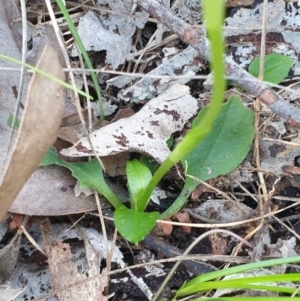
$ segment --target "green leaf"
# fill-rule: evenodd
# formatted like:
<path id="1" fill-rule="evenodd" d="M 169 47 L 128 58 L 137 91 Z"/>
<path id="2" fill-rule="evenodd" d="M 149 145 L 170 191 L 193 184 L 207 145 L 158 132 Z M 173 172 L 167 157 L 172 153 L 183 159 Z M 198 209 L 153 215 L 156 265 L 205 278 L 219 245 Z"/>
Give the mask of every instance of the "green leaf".
<path id="1" fill-rule="evenodd" d="M 54 147 L 51 147 L 42 161 L 40 165 L 41 166 L 57 165 L 65 167 L 67 167 L 68 163 L 60 158 L 57 153 Z"/>
<path id="2" fill-rule="evenodd" d="M 142 163 L 135 159 L 136 160 L 128 161 L 128 162 L 126 166 L 126 171 L 128 182 L 128 187 L 131 199 L 131 206 L 136 210 L 140 211 L 144 211 L 146 204 L 146 202 L 141 202 L 141 197 L 145 189 L 149 183 L 152 177 L 152 175 L 150 171 L 147 166 L 143 165 Z"/>
<path id="3" fill-rule="evenodd" d="M 159 214 L 158 212 L 153 212 L 149 213 L 143 212 L 139 212 L 133 209 L 129 209 L 125 206 L 121 206 L 116 209 L 114 216 L 114 219 L 117 229 L 122 236 L 132 243 L 136 244 L 146 236 L 154 226 Z"/>
<path id="4" fill-rule="evenodd" d="M 187 174 L 205 181 L 228 173 L 238 166 L 245 158 L 251 146 L 254 135 L 254 131 L 253 126 L 254 116 L 253 112 L 245 107 L 239 97 L 233 96 L 222 108 L 214 124 L 213 129 L 199 145 L 191 152 L 182 159 L 182 164 L 187 163 Z M 187 176 L 184 187 L 180 194 L 173 204 L 164 212 L 160 216 L 161 219 L 168 217 L 176 213 L 185 203 L 192 191 L 200 184 Z M 209 107 L 205 107 L 200 113 L 193 123 L 193 128 L 199 124 Z"/>
<path id="5" fill-rule="evenodd" d="M 201 124 L 196 128 L 191 129 L 181 142 L 176 147 L 167 158 L 160 166 L 154 174 L 142 197 L 143 202 L 148 202 L 153 191 L 159 182 L 172 166 L 178 162 L 187 154 L 195 148 L 208 134 L 211 131 L 213 124 L 217 117 L 221 109 L 224 98 L 224 95 L 226 84 L 224 75 L 225 73 L 223 35 L 223 31 L 222 27 L 224 18 L 225 6 L 224 0 L 202 0 L 202 6 L 205 17 L 205 21 L 210 39 L 211 59 L 211 68 L 214 76 L 213 95 L 211 105 L 206 115 L 202 120 Z"/>
<path id="6" fill-rule="evenodd" d="M 277 84 L 281 82 L 287 76 L 290 69 L 293 64 L 293 59 L 290 58 L 281 54 L 275 53 L 273 54 L 267 55 L 265 56 L 264 67 L 264 75 L 263 80 L 272 83 Z M 260 62 L 260 58 L 257 58 L 253 60 L 249 66 L 249 71 L 253 76 L 258 77 L 259 75 Z"/>
<path id="7" fill-rule="evenodd" d="M 159 165 L 159 163 L 154 159 L 145 155 L 142 155 L 140 159 L 140 162 L 146 166 L 148 167 L 151 172 L 151 173 L 156 171 L 158 169 Z"/>
<path id="8" fill-rule="evenodd" d="M 46 166 L 54 164 L 64 167 L 68 168 L 72 173 L 72 174 L 80 183 L 81 188 L 85 188 L 90 187 L 94 189 L 104 196 L 112 205 L 116 208 L 122 205 L 121 201 L 118 198 L 107 184 L 104 179 L 102 169 L 100 164 L 96 158 L 93 159 L 88 162 L 82 162 L 70 163 L 65 161 L 60 158 L 54 148 L 51 148 L 46 155 L 41 164 L 41 166 Z"/>
<path id="9" fill-rule="evenodd" d="M 14 116 L 11 114 L 10 113 L 7 121 L 7 125 L 13 127 L 13 120 Z M 15 122 L 14 128 L 18 129 L 20 126 L 21 121 L 20 119 L 16 119 Z"/>
<path id="10" fill-rule="evenodd" d="M 290 263 L 296 263 L 300 261 L 300 256 L 294 256 L 292 257 L 288 257 L 268 260 L 240 265 L 226 269 L 215 271 L 208 273 L 200 275 L 189 281 L 183 284 L 181 288 L 177 291 L 176 296 L 183 296 L 195 293 L 195 289 L 198 284 L 201 288 L 201 284 L 214 279 L 226 276 L 240 273 L 252 270 L 257 269 L 268 267 L 272 267 L 278 265 Z"/>

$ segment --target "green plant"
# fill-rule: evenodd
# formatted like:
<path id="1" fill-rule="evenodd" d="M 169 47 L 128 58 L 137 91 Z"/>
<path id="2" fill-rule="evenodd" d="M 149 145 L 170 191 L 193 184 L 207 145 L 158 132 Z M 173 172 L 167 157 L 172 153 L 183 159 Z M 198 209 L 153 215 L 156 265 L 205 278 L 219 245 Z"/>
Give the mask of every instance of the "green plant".
<path id="1" fill-rule="evenodd" d="M 291 263 L 295 263 L 300 262 L 300 256 L 295 256 L 293 257 L 275 259 L 251 263 L 238 266 L 201 275 L 184 284 L 177 292 L 173 300 L 177 300 L 177 298 L 213 289 L 233 288 L 240 289 L 252 289 L 270 291 L 290 294 L 297 293 L 297 287 L 292 288 L 285 286 L 282 283 L 280 286 L 280 282 L 300 282 L 300 273 L 288 274 L 256 276 L 254 277 L 246 277 L 242 274 L 247 271 L 262 269 L 262 268 Z M 241 278 L 216 280 L 221 277 L 237 274 L 240 274 Z M 242 298 L 228 297 L 214 299 L 217 300 L 245 300 Z M 274 300 L 273 297 L 268 300 Z M 259 298 L 255 298 L 255 300 L 259 300 Z M 279 298 L 283 301 L 284 299 Z"/>
<path id="2" fill-rule="evenodd" d="M 23 63 L 20 61 L 11 57 L 1 54 L 0 53 L 0 58 L 15 63 L 19 65 L 22 65 L 31 70 L 37 73 L 42 75 L 47 78 L 58 83 L 64 87 L 73 91 L 77 91 L 76 92 L 84 97 L 91 99 L 93 99 L 94 98 L 79 89 L 75 88 L 71 85 L 54 77 L 47 73 L 29 64 L 25 63 Z"/>
<path id="3" fill-rule="evenodd" d="M 211 66 L 214 76 L 213 98 L 211 104 L 208 108 L 205 115 L 187 134 L 172 152 L 169 156 L 156 171 L 141 195 L 139 201 L 138 211 L 135 209 L 129 209 L 125 207 L 120 207 L 116 209 L 115 216 L 115 221 L 118 231 L 126 237 L 126 233 L 136 230 L 130 224 L 130 220 L 128 220 L 127 225 L 128 229 L 121 228 L 118 219 L 123 219 L 134 211 L 136 216 L 143 213 L 149 201 L 151 195 L 154 189 L 162 178 L 172 166 L 181 160 L 186 155 L 194 149 L 211 131 L 215 121 L 222 108 L 223 97 L 225 89 L 225 81 L 224 79 L 225 69 L 223 61 L 223 47 L 222 29 L 224 10 L 224 0 L 215 0 L 213 5 L 207 0 L 203 0 L 203 7 L 206 17 L 206 23 L 211 42 Z M 139 237 L 139 241 L 149 232 L 147 231 Z M 184 204 L 185 200 L 177 206 L 178 210 Z"/>
<path id="4" fill-rule="evenodd" d="M 82 188 L 91 187 L 102 194 L 115 208 L 122 205 L 121 201 L 119 199 L 113 192 L 104 180 L 102 168 L 98 160 L 94 158 L 88 162 L 82 162 L 70 163 L 63 160 L 59 157 L 55 149 L 51 148 L 41 163 L 41 166 L 46 166 L 54 164 L 67 168 L 71 171 L 73 176 L 78 179 Z"/>
<path id="5" fill-rule="evenodd" d="M 239 98 L 235 97 L 231 98 L 226 105 L 222 105 L 225 88 L 223 54 L 222 29 L 224 6 L 224 0 L 216 0 L 212 6 L 210 0 L 204 0 L 203 5 L 208 32 L 211 42 L 211 67 L 214 76 L 213 97 L 211 104 L 200 112 L 193 124 L 192 128 L 152 176 L 150 170 L 140 162 L 136 160 L 128 162 L 127 167 L 128 186 L 131 202 L 131 208 L 124 207 L 110 189 L 105 184 L 103 177 L 98 181 L 102 182 L 98 186 L 95 179 L 85 178 L 85 172 L 75 173 L 74 168 L 78 171 L 77 165 L 67 163 L 57 157 L 50 162 L 64 166 L 72 170 L 73 175 L 77 177 L 83 186 L 88 186 L 89 179 L 92 187 L 104 195 L 116 209 L 115 214 L 115 223 L 120 234 L 133 243 L 137 243 L 150 231 L 159 215 L 157 212 L 144 213 L 153 190 L 164 175 L 172 166 L 181 160 L 188 165 L 187 169 L 188 173 L 203 180 L 209 179 L 229 172 L 241 163 L 249 150 L 253 136 L 253 113 L 246 109 Z M 190 194 L 197 185 L 196 181 L 187 179 L 184 189 L 173 205 L 159 217 L 164 218 L 172 215 L 178 211 L 185 203 Z M 79 163 L 82 168 L 90 168 L 90 163 Z M 97 164 L 98 174 L 102 173 L 101 166 Z M 221 162 L 225 155 L 226 159 Z"/>
<path id="6" fill-rule="evenodd" d="M 276 84 L 280 83 L 283 79 L 287 76 L 290 69 L 293 64 L 293 60 L 290 58 L 281 54 L 275 53 L 273 53 L 265 56 L 264 67 L 264 77 L 263 79 L 264 81 Z M 248 69 L 251 74 L 257 78 L 259 74 L 260 58 L 255 58 L 250 64 Z"/>

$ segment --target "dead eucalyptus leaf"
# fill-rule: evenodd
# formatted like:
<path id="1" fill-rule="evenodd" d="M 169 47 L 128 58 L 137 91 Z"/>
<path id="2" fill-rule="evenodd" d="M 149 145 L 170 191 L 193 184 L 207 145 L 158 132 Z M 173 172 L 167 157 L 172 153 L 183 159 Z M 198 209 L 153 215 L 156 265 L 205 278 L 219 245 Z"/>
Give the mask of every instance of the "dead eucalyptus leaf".
<path id="1" fill-rule="evenodd" d="M 128 118 L 124 118 L 116 122 L 91 133 L 90 138 L 99 156 L 104 156 L 113 155 L 122 152 L 139 152 L 151 156 L 159 162 L 163 162 L 171 152 L 166 143 L 171 134 L 182 129 L 186 122 L 198 112 L 198 105 L 196 99 L 189 94 L 189 89 L 186 85 L 174 84 L 162 94 L 156 98 L 150 101 L 136 114 Z M 64 156 L 79 157 L 94 155 L 86 138 L 82 138 L 79 142 L 72 147 L 61 151 Z"/>
<path id="2" fill-rule="evenodd" d="M 22 189 L 10 208 L 10 212 L 35 216 L 54 216 L 83 213 L 96 210 L 96 205 L 94 200 L 94 196 L 86 197 L 82 194 L 77 198 L 75 197 L 74 188 L 76 184 L 76 180 L 67 169 L 59 166 L 48 166 L 46 167 L 42 167 L 36 170 Z M 106 208 L 108 206 L 103 196 L 99 196 L 101 204 Z"/>
<path id="3" fill-rule="evenodd" d="M 47 151 L 55 141 L 58 129 L 60 125 L 63 111 L 63 89 L 61 85 L 55 82 L 50 80 L 39 74 L 35 74 L 29 86 L 29 93 L 23 117 L 15 144 L 10 157 L 4 170 L 4 175 L 0 187 L 0 220 L 3 219 L 9 208 L 23 186 L 40 163 Z M 36 67 L 61 80 L 64 80 L 64 74 L 57 55 L 53 48 L 47 44 Z"/>

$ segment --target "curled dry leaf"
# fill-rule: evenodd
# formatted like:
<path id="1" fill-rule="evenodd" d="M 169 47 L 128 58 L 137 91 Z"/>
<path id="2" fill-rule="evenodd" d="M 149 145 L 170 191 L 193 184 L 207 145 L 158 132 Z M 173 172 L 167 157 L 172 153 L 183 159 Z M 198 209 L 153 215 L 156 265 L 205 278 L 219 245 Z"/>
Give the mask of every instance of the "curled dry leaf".
<path id="1" fill-rule="evenodd" d="M 24 114 L 17 138 L 10 157 L 4 170 L 4 175 L 0 185 L 0 198 L 1 202 L 0 211 L 0 220 L 3 219 L 9 208 L 23 186 L 40 163 L 48 150 L 55 141 L 62 117 L 63 107 L 63 90 L 61 85 L 55 82 L 50 80 L 39 74 L 35 74 L 29 86 L 29 93 Z M 43 52 L 37 68 L 44 71 L 61 80 L 64 80 L 64 74 L 57 55 L 53 48 L 47 44 Z"/>
<path id="2" fill-rule="evenodd" d="M 152 231 L 156 236 L 168 236 L 172 233 L 173 229 L 173 225 L 172 224 L 158 223 L 157 223 L 155 227 Z M 170 221 L 170 219 L 166 219 L 166 221 Z"/>
<path id="3" fill-rule="evenodd" d="M 189 94 L 189 87 L 178 84 L 174 84 L 162 94 L 156 98 L 150 101 L 136 114 L 128 118 L 124 118 L 116 122 L 91 133 L 90 138 L 99 156 L 106 156 L 116 154 L 122 152 L 139 152 L 151 156 L 159 162 L 163 162 L 171 152 L 166 143 L 171 134 L 182 129 L 186 122 L 198 112 L 198 105 L 196 99 Z M 79 142 L 72 147 L 61 151 L 64 156 L 79 157 L 94 155 L 86 138 L 82 138 Z"/>
<path id="4" fill-rule="evenodd" d="M 174 215 L 180 223 L 191 223 L 191 221 L 188 213 L 186 212 L 179 212 Z M 191 227 L 187 226 L 182 226 L 183 232 L 184 232 L 188 234 L 191 232 Z"/>

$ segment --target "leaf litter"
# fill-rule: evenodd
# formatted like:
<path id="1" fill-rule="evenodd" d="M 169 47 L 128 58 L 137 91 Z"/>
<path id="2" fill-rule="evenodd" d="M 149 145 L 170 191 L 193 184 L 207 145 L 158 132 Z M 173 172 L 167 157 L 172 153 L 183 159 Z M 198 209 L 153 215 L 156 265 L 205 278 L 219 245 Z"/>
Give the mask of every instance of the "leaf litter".
<path id="1" fill-rule="evenodd" d="M 31 82 L 28 99 L 16 141 L 10 157 L 5 168 L 3 178 L 0 184 L 0 197 L 2 201 L 2 205 L 0 211 L 0 219 L 2 220 L 22 187 L 40 163 L 49 148 L 55 142 L 63 110 L 63 88 L 57 83 L 53 82 L 49 83 L 45 77 L 39 74 L 35 74 Z M 56 53 L 51 46 L 47 45 L 37 66 L 40 69 L 63 81 L 64 75 Z M 36 130 L 36 125 L 39 125 L 39 131 Z M 24 162 L 26 162 L 26 168 L 24 168 Z M 42 94 L 43 98 L 39 99 Z"/>
<path id="2" fill-rule="evenodd" d="M 120 106 L 121 100 L 127 103 L 143 104 L 148 101 L 141 110 L 125 120 L 120 120 L 112 124 L 103 127 L 95 132 L 91 133 L 91 137 L 96 133 L 97 139 L 97 143 L 99 143 L 99 155 L 105 158 L 109 155 L 113 157 L 115 153 L 120 153 L 136 152 L 149 155 L 156 159 L 158 162 L 162 162 L 170 152 L 166 142 L 170 135 L 176 132 L 180 132 L 187 123 L 197 112 L 201 106 L 197 101 L 196 98 L 191 96 L 189 90 L 185 85 L 189 85 L 193 96 L 195 95 L 195 88 L 189 82 L 189 80 L 177 81 L 173 79 L 169 80 L 162 79 L 158 80 L 145 78 L 135 83 L 130 87 L 126 87 L 126 82 L 117 86 L 119 90 L 118 93 L 118 99 L 114 104 Z M 86 43 L 86 49 L 93 51 L 106 50 L 106 56 L 99 66 L 102 67 L 107 64 L 113 69 L 117 68 L 128 60 L 132 60 L 141 64 L 141 71 L 145 70 L 145 67 L 150 67 L 153 71 L 152 75 L 156 74 L 163 75 L 186 75 L 191 77 L 197 73 L 204 70 L 206 62 L 198 57 L 197 52 L 190 48 L 180 51 L 177 43 L 170 45 L 179 50 L 177 54 L 172 51 L 174 56 L 167 57 L 168 51 L 167 47 L 162 51 L 167 59 L 162 60 L 162 65 L 158 55 L 150 56 L 146 51 L 137 62 L 134 57 L 140 56 L 139 46 L 143 45 L 143 40 L 138 40 L 139 44 L 133 43 L 135 33 L 137 28 L 143 32 L 146 23 L 145 19 L 131 18 L 127 16 L 120 16 L 108 13 L 107 15 L 98 15 L 94 12 L 88 11 L 80 21 L 79 26 L 82 35 L 89 39 Z M 297 156 L 296 151 L 289 151 L 286 147 L 282 147 L 282 143 L 277 142 L 278 146 L 271 141 L 267 141 L 261 140 L 261 146 L 263 153 L 261 168 L 272 171 L 272 175 L 281 177 L 282 169 L 283 165 L 291 165 L 294 160 Z M 230 222 L 238 220 L 244 216 L 240 213 L 234 212 L 231 202 L 220 199 L 212 199 L 210 202 L 209 198 L 218 196 L 212 190 L 201 195 L 201 199 L 205 201 L 204 205 L 198 207 L 200 208 L 202 217 L 221 222 Z M 231 55 L 240 63 L 245 66 L 249 64 L 254 55 L 255 51 L 259 54 L 257 41 L 260 40 L 251 32 L 243 28 L 243 31 L 236 34 L 228 30 L 227 38 L 229 43 L 243 36 L 249 40 L 247 45 L 243 44 L 240 48 L 229 47 Z M 293 71 L 297 74 L 297 66 L 298 62 L 296 54 L 298 53 L 296 42 L 297 31 L 281 30 L 285 40 L 271 32 L 273 38 L 267 39 L 267 43 L 273 43 L 274 47 L 267 48 L 267 53 L 272 52 L 287 53 L 294 61 L 294 67 Z M 236 182 L 232 184 L 232 178 L 222 176 L 218 178 L 219 180 L 214 182 L 214 185 L 222 190 L 227 190 L 231 188 L 238 198 L 238 203 L 246 199 L 245 206 L 243 203 L 239 204 L 240 209 L 243 208 L 247 215 L 257 214 L 253 204 L 247 199 L 247 195 L 237 189 Z M 283 7 L 284 1 L 276 0 L 272 10 L 277 17 L 271 20 L 272 22 L 278 19 L 281 23 L 274 23 L 274 27 L 279 27 L 283 20 L 288 21 L 294 19 L 293 23 L 288 25 L 297 26 L 297 18 L 295 18 L 298 10 L 297 4 L 288 3 Z M 188 1 L 182 5 L 178 4 L 173 9 L 176 14 L 183 19 L 195 24 L 202 18 L 198 12 L 198 1 Z M 239 180 L 243 182 L 249 194 L 256 196 L 256 177 L 255 173 L 251 173 L 252 166 L 246 165 L 241 165 L 239 169 L 234 172 L 239 174 L 234 176 L 235 181 Z M 179 125 L 174 121 L 174 114 L 164 115 L 161 112 L 160 117 L 164 116 L 164 118 L 156 120 L 164 130 L 160 132 L 155 131 L 156 127 L 151 122 L 149 115 L 155 111 L 163 111 L 164 107 L 160 107 L 159 101 L 163 104 L 169 105 L 174 101 L 176 107 L 172 108 L 181 119 L 183 111 L 187 111 Z M 172 233 L 167 234 L 180 245 L 182 249 L 186 248 L 193 236 L 189 236 L 181 229 L 173 229 Z M 253 26 L 260 26 L 259 19 L 255 19 L 253 12 L 256 11 L 261 12 L 260 5 L 249 8 L 250 3 L 247 8 L 237 8 L 241 15 L 245 13 L 247 25 L 253 19 Z M 297 134 L 292 141 L 288 136 L 288 129 L 285 133 L 282 127 L 286 128 L 286 125 L 281 123 L 281 134 L 275 138 L 271 129 L 267 124 L 267 131 L 263 132 L 266 138 L 279 140 L 285 139 L 288 141 L 297 142 Z M 131 13 L 129 2 L 125 1 L 121 3 L 117 1 L 113 1 L 107 5 L 109 9 L 125 13 Z M 100 40 L 102 44 L 97 44 L 98 39 L 91 39 L 95 36 L 90 34 L 90 27 L 84 27 L 87 18 L 90 26 L 100 26 L 102 35 Z M 52 207 L 57 208 L 57 214 L 67 214 L 68 210 L 71 205 L 63 202 L 64 196 Z M 271 247 L 270 240 L 266 239 L 264 235 L 257 235 L 257 239 L 261 240 L 256 244 L 262 248 L 257 253 L 263 254 L 264 250 L 262 246 Z M 167 28 L 159 26 L 161 28 L 156 36 L 156 42 L 151 46 L 157 47 L 163 40 L 164 35 L 168 32 Z M 93 209 L 93 203 L 83 203 L 82 209 L 77 210 L 80 206 L 70 210 L 69 213 L 82 212 L 86 212 Z M 88 145 L 84 144 L 84 151 L 72 148 L 62 152 L 73 150 L 79 156 L 87 156 L 92 155 Z M 228 25 L 236 26 L 239 22 L 237 13 L 233 13 L 226 21 Z M 178 87 L 186 92 L 181 104 L 176 103 L 177 97 L 180 99 L 181 95 L 173 95 L 176 93 L 174 87 Z M 214 246 L 209 247 L 209 242 L 204 248 L 200 246 L 197 251 L 200 253 L 208 253 L 212 254 L 214 251 Z M 70 199 L 73 193 L 73 184 L 65 183 L 57 186 L 57 191 L 64 186 L 70 194 Z M 267 177 L 267 188 L 270 192 L 274 187 L 277 178 Z M 142 282 L 138 287 L 146 287 L 142 295 L 151 299 L 152 292 Z M 58 243 L 59 253 L 56 259 L 63 253 L 65 247 L 66 251 L 70 246 Z M 46 199 L 46 195 L 52 194 L 45 191 L 38 196 L 48 205 L 51 201 Z M 141 140 L 135 139 L 133 130 L 139 130 L 144 134 Z M 206 172 L 210 173 L 213 172 L 204 168 L 198 170 L 196 174 Z M 29 204 L 26 210 L 22 208 L 20 213 L 28 213 L 30 208 L 34 207 Z M 107 148 L 112 145 L 114 147 L 112 151 L 104 152 L 103 145 Z M 33 215 L 41 215 L 38 204 L 37 205 Z M 107 85 L 114 85 L 114 78 L 110 78 L 107 82 Z M 148 110 L 152 100 L 158 104 L 153 106 L 153 110 Z M 44 182 L 53 189 L 54 185 L 45 178 Z M 68 259 L 72 261 L 73 256 L 70 253 L 61 260 Z M 241 5 L 239 2 L 230 1 L 230 6 Z M 230 248 L 225 238 L 223 250 Z M 120 132 L 119 139 L 112 139 L 111 136 L 116 134 L 118 129 L 117 136 Z M 45 207 L 44 215 L 56 215 L 55 213 L 49 213 Z M 75 274 L 76 270 L 71 262 L 70 268 Z M 98 4 L 103 7 L 107 4 L 99 0 Z M 23 287 L 25 282 L 16 284 L 18 287 Z M 189 167 L 198 167 L 195 164 L 190 162 Z M 164 123 L 164 119 L 169 116 L 173 117 Z M 251 162 L 251 154 L 247 157 L 247 162 Z M 143 11 L 137 14 L 147 16 L 147 14 Z M 263 112 L 265 115 L 270 112 L 264 108 Z M 91 204 L 91 207 L 84 208 L 84 204 Z M 107 279 L 104 278 L 104 286 L 107 286 Z M 287 19 L 288 11 L 291 15 L 291 19 Z M 146 131 L 142 132 L 142 123 L 145 127 Z M 192 222 L 196 222 L 192 215 L 190 215 Z M 62 175 L 58 174 L 53 178 L 58 177 L 61 179 Z M 64 267 L 62 263 L 59 263 L 58 268 Z M 282 163 L 278 164 L 278 160 L 280 157 L 285 159 L 280 159 Z M 192 103 L 192 109 L 188 112 L 189 106 Z M 71 133 L 77 132 L 78 130 L 71 129 Z M 234 21 L 238 23 L 231 23 L 231 18 L 236 20 Z M 51 263 L 52 270 L 56 265 Z M 157 144 L 153 144 L 151 140 L 155 140 Z M 250 176 L 242 176 L 250 172 Z M 44 292 L 40 291 L 36 296 L 40 295 Z M 284 240 L 283 244 L 288 243 L 288 240 Z M 175 92 L 170 97 L 169 92 Z M 221 175 L 228 173 L 227 172 L 220 172 Z M 279 230 L 284 234 L 284 228 Z M 271 123 L 274 127 L 276 120 Z M 187 98 L 191 102 L 185 103 Z M 129 131 L 125 131 L 124 127 L 128 128 Z M 267 229 L 264 231 L 270 236 Z M 152 134 L 156 139 L 150 138 Z M 156 148 L 160 151 L 157 155 Z M 116 165 L 112 170 L 117 170 Z M 219 241 L 217 236 L 214 241 Z M 77 142 L 73 138 L 72 143 Z M 260 258 L 257 254 L 254 258 Z M 264 166 L 267 161 L 271 162 Z M 32 194 L 38 195 L 37 191 Z M 164 201 L 160 200 L 161 206 Z M 72 53 L 76 54 L 73 48 Z M 122 132 L 119 126 L 123 127 Z M 139 145 L 139 141 L 144 145 Z M 44 168 L 39 170 L 46 170 L 45 166 Z M 91 259 L 94 255 L 89 255 Z M 64 213 L 63 208 L 67 209 Z M 128 84 L 133 81 L 127 81 Z M 57 282 L 58 287 L 61 284 Z M 83 137 L 81 141 L 85 141 Z M 78 146 L 82 142 L 78 142 Z M 278 206 L 282 206 L 281 202 Z M 56 252 L 54 248 L 52 252 Z M 64 298 L 61 294 L 60 298 Z M 113 141 L 114 144 L 109 144 Z"/>
<path id="3" fill-rule="evenodd" d="M 196 114 L 198 109 L 198 102 L 189 93 L 189 87 L 179 84 L 175 84 L 166 91 L 150 101 L 137 113 L 133 116 L 116 122 L 91 133 L 90 138 L 96 149 L 97 154 L 101 157 L 116 154 L 122 152 L 139 152 L 152 157 L 161 163 L 166 159 L 170 152 L 166 142 L 173 133 L 182 129 L 186 122 Z M 92 151 L 86 138 L 82 138 L 79 142 L 72 147 L 61 151 L 61 154 L 65 156 L 79 157 L 92 155 Z"/>

